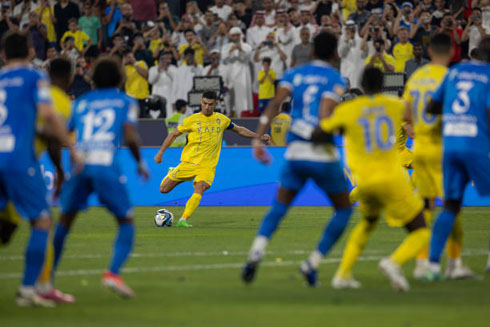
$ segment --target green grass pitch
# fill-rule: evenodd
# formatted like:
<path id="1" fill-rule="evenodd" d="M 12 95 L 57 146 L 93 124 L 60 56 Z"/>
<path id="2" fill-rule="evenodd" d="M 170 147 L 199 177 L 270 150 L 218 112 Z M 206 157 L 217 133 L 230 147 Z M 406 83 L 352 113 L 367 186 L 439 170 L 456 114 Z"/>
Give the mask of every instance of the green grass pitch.
<path id="1" fill-rule="evenodd" d="M 157 208 L 143 207 L 136 209 L 137 238 L 133 256 L 127 265 L 123 276 L 136 293 L 136 298 L 129 300 L 121 299 L 100 286 L 100 275 L 108 265 L 116 226 L 110 215 L 102 208 L 92 208 L 80 216 L 69 238 L 56 283 L 61 290 L 72 293 L 78 298 L 75 305 L 60 305 L 54 309 L 21 309 L 14 306 L 14 296 L 19 283 L 23 264 L 22 257 L 28 232 L 27 224 L 23 223 L 12 243 L 6 248 L 0 248 L 0 326 L 273 326 L 399 326 L 403 327 L 436 326 L 490 326 L 490 275 L 482 280 L 453 281 L 431 284 L 410 280 L 412 289 L 408 294 L 395 293 L 377 268 L 378 261 L 393 250 L 405 235 L 404 230 L 388 228 L 383 221 L 374 233 L 355 269 L 355 277 L 364 284 L 361 290 L 336 291 L 329 286 L 348 234 L 360 215 L 356 212 L 346 232 L 320 268 L 321 287 L 314 289 L 307 288 L 298 272 L 298 265 L 314 247 L 331 212 L 331 208 L 309 207 L 297 207 L 293 208 L 270 244 L 269 251 L 253 285 L 244 285 L 239 278 L 240 270 L 266 207 L 200 207 L 192 219 L 193 229 L 159 228 L 154 226 L 153 215 Z M 488 251 L 489 208 L 464 208 L 463 223 L 465 232 L 464 261 L 475 271 L 483 275 Z M 404 268 L 410 278 L 413 266 L 413 261 Z M 178 217 L 184 208 L 168 208 Z"/>

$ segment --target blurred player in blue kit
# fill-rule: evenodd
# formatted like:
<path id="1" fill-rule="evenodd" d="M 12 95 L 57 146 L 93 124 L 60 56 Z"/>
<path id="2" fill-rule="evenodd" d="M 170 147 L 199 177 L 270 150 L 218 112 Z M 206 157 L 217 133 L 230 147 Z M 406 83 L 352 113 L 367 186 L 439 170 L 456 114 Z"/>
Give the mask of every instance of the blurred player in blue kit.
<path id="1" fill-rule="evenodd" d="M 434 224 L 430 246 L 429 263 L 429 270 L 425 278 L 430 281 L 442 279 L 441 272 L 440 257 L 461 207 L 465 189 L 468 184 L 473 181 L 479 194 L 483 196 L 490 196 L 490 63 L 490 36 L 482 39 L 478 49 L 480 61 L 473 61 L 459 64 L 453 67 L 446 76 L 441 85 L 433 95 L 432 99 L 427 108 L 427 112 L 433 114 L 442 114 L 443 160 L 444 207 Z"/>
<path id="2" fill-rule="evenodd" d="M 109 268 L 102 278 L 102 284 L 124 297 L 133 297 L 134 293 L 124 282 L 120 276 L 120 270 L 131 253 L 135 235 L 135 230 L 133 224 L 133 214 L 126 186 L 126 178 L 122 173 L 118 153 L 119 146 L 125 142 L 138 164 L 138 173 L 147 179 L 150 175 L 139 153 L 139 138 L 135 125 L 137 121 L 139 110 L 137 102 L 118 89 L 124 79 L 120 64 L 117 60 L 106 57 L 102 57 L 97 61 L 93 70 L 92 79 L 96 88 L 76 100 L 73 107 L 73 114 L 68 124 L 69 130 L 76 132 L 76 148 L 84 158 L 84 168 L 79 172 L 73 172 L 69 175 L 61 193 L 61 217 L 54 234 L 54 270 L 58 266 L 64 247 L 65 240 L 78 212 L 86 208 L 89 195 L 95 192 L 99 199 L 117 219 L 119 226 L 119 230 L 115 240 L 112 260 Z"/>
<path id="3" fill-rule="evenodd" d="M 321 119 L 330 116 L 345 90 L 345 82 L 337 71 L 327 63 L 336 58 L 337 40 L 333 34 L 322 32 L 315 37 L 313 55 L 315 60 L 309 64 L 293 69 L 286 74 L 280 82 L 276 96 L 269 104 L 265 112 L 261 117 L 257 132 L 260 136 L 266 132 L 273 117 L 277 115 L 281 104 L 290 96 L 294 99 L 291 114 L 292 121 L 288 139 L 288 148 L 285 154 L 286 161 L 282 169 L 277 197 L 269 211 L 264 218 L 250 250 L 247 262 L 242 273 L 242 279 L 246 282 L 251 282 L 254 278 L 256 270 L 263 256 L 268 243 L 298 192 L 302 189 L 308 180 L 312 179 L 330 199 L 335 209 L 335 213 L 327 225 L 320 242 L 307 261 L 303 262 L 300 267 L 301 272 L 310 286 L 317 286 L 317 269 L 321 261 L 340 237 L 346 227 L 352 212 L 346 179 L 339 161 L 340 157 L 331 137 L 321 142 L 312 142 L 313 132 Z M 270 158 L 261 141 L 253 140 L 254 156 L 263 163 L 268 163 Z"/>
<path id="4" fill-rule="evenodd" d="M 61 118 L 57 115 L 52 105 L 52 100 L 48 80 L 44 73 L 29 67 L 29 57 L 30 39 L 24 33 L 14 32 L 9 32 L 4 37 L 2 41 L 3 56 L 6 61 L 6 65 L 0 72 L 0 210 L 5 210 L 8 200 L 12 203 L 19 214 L 30 221 L 31 227 L 31 233 L 25 253 L 25 265 L 23 279 L 16 298 L 17 306 L 42 306 L 47 307 L 54 306 L 54 302 L 37 296 L 34 286 L 43 266 L 49 231 L 52 225 L 52 218 L 47 200 L 47 191 L 43 175 L 34 148 L 34 142 L 36 131 L 36 124 L 38 115 L 44 120 L 43 133 L 69 147 L 74 162 L 77 167 L 80 161 L 77 152 L 69 144 L 69 136 Z"/>

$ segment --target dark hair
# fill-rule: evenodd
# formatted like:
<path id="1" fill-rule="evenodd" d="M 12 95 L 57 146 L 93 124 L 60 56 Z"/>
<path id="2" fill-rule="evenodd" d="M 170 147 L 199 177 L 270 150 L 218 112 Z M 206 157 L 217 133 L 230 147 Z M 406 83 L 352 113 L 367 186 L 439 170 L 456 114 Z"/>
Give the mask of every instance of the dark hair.
<path id="1" fill-rule="evenodd" d="M 29 49 L 31 46 L 31 39 L 26 33 L 22 32 L 15 32 L 11 31 L 6 33 L 2 39 L 2 48 L 5 54 L 6 60 L 19 59 L 27 59 L 29 56 Z"/>
<path id="2" fill-rule="evenodd" d="M 187 102 L 186 101 L 182 99 L 178 99 L 175 103 L 176 109 L 178 112 L 182 107 L 186 107 L 187 106 Z"/>
<path id="3" fill-rule="evenodd" d="M 382 43 L 380 44 L 384 46 L 385 42 L 382 38 L 378 38 L 374 40 L 373 44 L 378 43 Z"/>
<path id="4" fill-rule="evenodd" d="M 185 55 L 183 56 L 189 55 L 193 55 L 195 54 L 195 50 L 189 47 L 185 49 L 183 53 Z"/>
<path id="5" fill-rule="evenodd" d="M 384 77 L 383 72 L 378 68 L 374 67 L 370 67 L 365 69 L 362 75 L 361 81 L 361 85 L 363 89 L 366 94 L 373 94 L 381 92 L 383 87 L 383 83 Z"/>
<path id="6" fill-rule="evenodd" d="M 268 63 L 270 66 L 271 62 L 271 58 L 269 57 L 265 57 L 262 59 L 262 63 Z"/>
<path id="7" fill-rule="evenodd" d="M 212 100 L 217 100 L 217 97 L 216 92 L 212 91 L 207 91 L 203 93 L 202 98 L 204 98 Z"/>
<path id="8" fill-rule="evenodd" d="M 485 36 L 480 42 L 478 48 L 478 59 L 486 62 L 490 62 L 490 36 Z"/>
<path id="9" fill-rule="evenodd" d="M 78 19 L 74 17 L 73 17 L 68 20 L 68 24 L 72 23 L 76 23 L 77 24 L 78 23 Z"/>
<path id="10" fill-rule="evenodd" d="M 48 69 L 50 79 L 52 80 L 65 81 L 69 81 L 72 73 L 72 65 L 70 60 L 66 58 L 62 57 L 59 57 L 54 59 L 50 61 Z"/>
<path id="11" fill-rule="evenodd" d="M 451 37 L 448 35 L 444 33 L 438 33 L 431 37 L 429 47 L 433 53 L 442 55 L 445 54 L 449 54 L 451 49 L 452 43 Z"/>
<path id="12" fill-rule="evenodd" d="M 316 35 L 314 39 L 314 51 L 315 57 L 321 60 L 326 60 L 324 61 L 330 60 L 334 58 L 337 52 L 337 39 L 335 35 L 327 31 L 323 31 Z"/>
<path id="13" fill-rule="evenodd" d="M 112 58 L 108 56 L 103 56 L 98 59 L 94 65 L 92 73 L 92 80 L 94 83 L 96 88 L 110 88 L 119 87 L 123 79 L 123 72 L 121 68 L 121 64 L 119 60 Z"/>
<path id="14" fill-rule="evenodd" d="M 470 59 L 478 59 L 479 61 L 480 57 L 480 56 L 478 48 L 473 48 L 470 53 Z"/>
<path id="15" fill-rule="evenodd" d="M 188 33 L 189 32 L 193 33 L 195 36 L 195 32 L 191 29 L 187 29 L 184 31 L 184 35 Z"/>
<path id="16" fill-rule="evenodd" d="M 422 47 L 423 49 L 423 44 L 420 42 L 418 42 L 413 45 L 414 49 L 416 47 Z"/>

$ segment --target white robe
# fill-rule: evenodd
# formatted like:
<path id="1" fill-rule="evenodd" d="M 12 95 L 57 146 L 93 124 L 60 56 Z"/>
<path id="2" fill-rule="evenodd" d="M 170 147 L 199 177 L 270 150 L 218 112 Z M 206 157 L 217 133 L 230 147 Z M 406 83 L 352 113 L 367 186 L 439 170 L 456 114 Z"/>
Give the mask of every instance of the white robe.
<path id="1" fill-rule="evenodd" d="M 234 43 L 229 43 L 223 47 L 222 58 L 224 64 L 226 65 L 230 87 L 233 91 L 234 97 L 234 110 L 239 117 L 241 112 L 253 109 L 252 90 L 252 81 L 250 69 L 250 62 L 252 54 L 252 49 L 250 45 L 242 42 L 241 45 L 242 51 L 234 49 L 230 54 L 230 50 L 234 45 Z"/>
<path id="2" fill-rule="evenodd" d="M 152 95 L 157 95 L 165 98 L 167 102 L 166 111 L 167 116 L 165 117 L 170 117 L 173 113 L 172 105 L 170 105 L 176 101 L 173 101 L 173 83 L 176 78 L 177 73 L 178 69 L 174 65 L 170 65 L 166 71 L 158 71 L 158 64 L 149 69 L 148 81 L 152 86 Z"/>
<path id="3" fill-rule="evenodd" d="M 254 50 L 259 46 L 261 42 L 265 40 L 267 36 L 272 30 L 273 29 L 264 25 L 262 26 L 254 25 L 256 26 L 251 27 L 247 30 L 246 41 L 252 48 L 252 50 Z"/>
<path id="4" fill-rule="evenodd" d="M 191 66 L 181 66 L 177 68 L 177 70 L 172 89 L 172 104 L 176 102 L 177 100 L 182 99 L 187 101 L 188 97 L 188 92 L 192 90 L 193 86 L 193 80 L 194 76 L 202 76 L 203 69 L 201 65 Z"/>
<path id="5" fill-rule="evenodd" d="M 365 54 L 361 49 L 362 38 L 355 32 L 355 38 L 347 43 L 345 41 L 345 35 L 343 34 L 340 38 L 338 44 L 338 52 L 341 59 L 340 69 L 341 75 L 349 79 L 351 88 L 360 88 L 360 80 L 364 65 L 365 65 Z"/>

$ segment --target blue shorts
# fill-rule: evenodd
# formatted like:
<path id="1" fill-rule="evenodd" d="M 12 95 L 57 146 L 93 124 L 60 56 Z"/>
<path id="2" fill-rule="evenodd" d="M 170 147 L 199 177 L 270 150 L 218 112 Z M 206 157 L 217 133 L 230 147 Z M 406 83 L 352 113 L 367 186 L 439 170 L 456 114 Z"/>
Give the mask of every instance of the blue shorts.
<path id="1" fill-rule="evenodd" d="M 74 213 L 87 208 L 89 195 L 94 193 L 98 196 L 100 203 L 106 206 L 116 218 L 124 219 L 132 215 L 130 202 L 128 193 L 125 186 L 126 180 L 126 176 L 97 178 L 82 175 L 70 176 L 63 186 L 61 194 L 61 211 L 64 213 Z"/>
<path id="2" fill-rule="evenodd" d="M 272 99 L 259 99 L 258 102 L 258 109 L 262 114 L 266 108 L 268 104 Z"/>
<path id="3" fill-rule="evenodd" d="M 482 154 L 462 153 L 449 152 L 443 154 L 443 169 L 444 191 L 444 196 L 446 200 L 462 200 L 464 195 L 465 188 L 468 183 L 473 182 L 480 196 L 486 196 L 490 195 L 490 158 Z"/>
<path id="4" fill-rule="evenodd" d="M 31 221 L 40 218 L 47 218 L 50 214 L 50 209 L 47 198 L 47 190 L 45 181 L 39 165 L 29 168 L 27 172 L 0 172 L 0 210 L 5 209 L 8 201 L 11 201 L 20 215 L 25 218 Z"/>
<path id="5" fill-rule="evenodd" d="M 321 189 L 327 194 L 333 195 L 348 192 L 348 186 L 346 178 L 339 162 L 318 162 L 294 160 L 286 160 L 281 172 L 280 181 L 281 188 L 282 187 L 289 190 L 300 191 L 308 180 L 308 179 L 312 179 L 317 185 Z"/>

